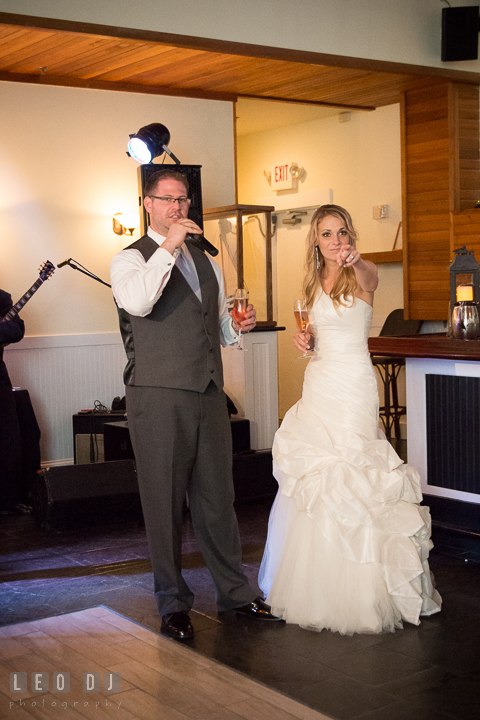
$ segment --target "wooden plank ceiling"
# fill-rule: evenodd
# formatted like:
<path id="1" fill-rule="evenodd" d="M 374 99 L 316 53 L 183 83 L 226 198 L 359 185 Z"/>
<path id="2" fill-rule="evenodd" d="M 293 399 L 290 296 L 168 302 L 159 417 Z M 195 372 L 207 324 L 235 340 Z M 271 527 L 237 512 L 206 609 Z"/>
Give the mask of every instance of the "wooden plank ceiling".
<path id="1" fill-rule="evenodd" d="M 367 61 L 359 61 L 360 67 L 352 67 L 353 59 L 344 58 L 349 67 L 340 67 L 341 59 L 336 57 L 333 65 L 320 64 L 314 53 L 305 53 L 309 61 L 292 60 L 293 54 L 285 50 L 285 58 L 263 56 L 255 46 L 245 45 L 227 53 L 228 43 L 211 42 L 211 48 L 205 49 L 206 41 L 193 48 L 193 38 L 177 44 L 145 39 L 113 36 L 114 29 L 109 29 L 109 34 L 101 34 L 44 27 L 35 27 L 6 23 L 0 25 L 0 80 L 7 80 L 142 92 L 233 100 L 238 96 L 264 98 L 369 109 L 398 102 L 402 92 L 439 83 L 445 80 L 438 73 L 426 75 L 419 72 L 380 71 L 366 67 Z"/>

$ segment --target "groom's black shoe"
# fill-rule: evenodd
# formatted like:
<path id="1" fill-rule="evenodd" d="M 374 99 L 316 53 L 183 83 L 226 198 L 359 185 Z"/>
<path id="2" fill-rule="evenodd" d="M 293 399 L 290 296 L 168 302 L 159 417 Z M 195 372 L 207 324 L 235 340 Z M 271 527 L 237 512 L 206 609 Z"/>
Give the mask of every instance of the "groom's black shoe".
<path id="1" fill-rule="evenodd" d="M 267 621 L 282 621 L 281 617 L 276 616 L 271 613 L 271 607 L 265 603 L 263 599 L 258 597 L 253 601 L 246 605 L 234 608 L 235 612 L 254 618 Z"/>
<path id="2" fill-rule="evenodd" d="M 193 637 L 194 631 L 188 613 L 184 611 L 177 612 L 171 613 L 162 616 L 161 633 L 178 640 L 185 640 Z"/>

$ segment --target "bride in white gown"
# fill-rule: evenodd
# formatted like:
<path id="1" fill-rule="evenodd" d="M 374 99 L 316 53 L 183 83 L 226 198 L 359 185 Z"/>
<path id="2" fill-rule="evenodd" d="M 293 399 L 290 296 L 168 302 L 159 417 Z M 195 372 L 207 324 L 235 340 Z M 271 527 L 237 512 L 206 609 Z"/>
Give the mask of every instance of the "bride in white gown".
<path id="1" fill-rule="evenodd" d="M 372 314 L 373 293 L 378 283 L 376 266 L 362 259 L 356 248 L 356 235 L 349 213 L 339 206 L 327 205 L 315 211 L 307 241 L 307 276 L 303 287 L 310 312 L 310 328 L 315 340 L 314 356 L 306 368 L 302 398 L 287 412 L 273 444 L 274 474 L 280 486 L 270 516 L 267 542 L 258 580 L 274 615 L 311 630 L 329 629 L 343 634 L 392 632 L 405 621 L 418 625 L 420 616 L 439 612 L 442 600 L 432 584 L 427 558 L 431 547 L 429 508 L 419 505 L 422 499 L 418 474 L 412 466 L 403 463 L 378 427 L 378 391 L 367 343 Z M 298 333 L 293 341 L 302 352 L 309 346 L 310 334 Z"/>

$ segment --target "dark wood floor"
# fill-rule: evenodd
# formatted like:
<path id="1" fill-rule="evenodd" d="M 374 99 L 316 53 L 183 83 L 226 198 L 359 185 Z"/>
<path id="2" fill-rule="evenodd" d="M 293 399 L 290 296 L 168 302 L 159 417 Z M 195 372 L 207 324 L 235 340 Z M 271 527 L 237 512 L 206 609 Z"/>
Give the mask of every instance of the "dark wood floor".
<path id="1" fill-rule="evenodd" d="M 186 514 L 184 532 L 184 573 L 196 596 L 192 618 L 196 633 L 191 645 L 197 652 L 242 672 L 256 680 L 339 720 L 477 720 L 480 716 L 480 537 L 434 526 L 431 564 L 444 604 L 442 613 L 423 620 L 419 627 L 409 625 L 394 634 L 343 636 L 325 631 L 316 633 L 281 624 L 262 624 L 234 615 L 217 615 L 212 585 Z M 152 593 L 152 581 L 144 528 L 137 522 L 57 533 L 42 531 L 28 514 L 0 515 L 0 626 L 24 622 L 103 605 L 157 632 L 161 626 Z M 253 584 L 256 580 L 266 536 L 270 500 L 244 503 L 238 507 L 246 573 Z"/>

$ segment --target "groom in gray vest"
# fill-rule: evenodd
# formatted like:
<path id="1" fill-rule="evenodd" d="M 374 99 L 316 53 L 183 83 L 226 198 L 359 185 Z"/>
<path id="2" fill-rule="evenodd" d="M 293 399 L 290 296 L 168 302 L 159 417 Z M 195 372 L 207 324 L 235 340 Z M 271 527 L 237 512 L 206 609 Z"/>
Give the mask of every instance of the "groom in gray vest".
<path id="1" fill-rule="evenodd" d="M 188 179 L 175 169 L 163 169 L 151 176 L 146 183 L 144 205 L 151 219 L 147 234 L 114 257 L 111 266 L 112 289 L 119 310 L 121 331 L 127 356 L 127 364 L 124 375 L 128 421 L 136 462 L 140 492 L 154 576 L 154 592 L 162 619 L 161 632 L 182 641 L 194 635 L 189 613 L 194 597 L 181 572 L 181 552 L 183 507 L 187 491 L 193 527 L 205 561 L 215 583 L 217 608 L 220 612 L 232 610 L 263 620 L 279 620 L 250 586 L 241 568 L 241 547 L 233 500 L 231 433 L 223 387 L 221 347 L 236 342 L 238 331 L 247 332 L 255 326 L 255 311 L 250 304 L 244 321 L 237 327 L 227 311 L 221 270 L 208 256 L 188 241 L 188 234 L 202 234 L 201 228 L 189 218 Z"/>

